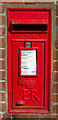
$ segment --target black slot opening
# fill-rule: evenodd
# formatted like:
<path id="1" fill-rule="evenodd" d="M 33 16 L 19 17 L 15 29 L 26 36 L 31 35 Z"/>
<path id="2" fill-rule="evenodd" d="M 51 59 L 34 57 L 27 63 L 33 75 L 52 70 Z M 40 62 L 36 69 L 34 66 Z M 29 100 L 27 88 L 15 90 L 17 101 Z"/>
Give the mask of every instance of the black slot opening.
<path id="1" fill-rule="evenodd" d="M 13 28 L 8 30 L 15 31 L 47 31 L 47 25 L 45 24 L 13 24 L 12 27 Z M 11 27 L 11 26 L 10 25 L 10 27 Z"/>
<path id="2" fill-rule="evenodd" d="M 37 25 L 29 24 L 24 24 L 16 25 L 18 24 L 14 25 L 16 24 L 13 25 L 13 30 L 17 30 L 21 31 L 19 30 L 24 31 L 46 31 L 47 29 L 47 25 L 41 25 L 43 24 L 39 25 L 35 24 Z"/>

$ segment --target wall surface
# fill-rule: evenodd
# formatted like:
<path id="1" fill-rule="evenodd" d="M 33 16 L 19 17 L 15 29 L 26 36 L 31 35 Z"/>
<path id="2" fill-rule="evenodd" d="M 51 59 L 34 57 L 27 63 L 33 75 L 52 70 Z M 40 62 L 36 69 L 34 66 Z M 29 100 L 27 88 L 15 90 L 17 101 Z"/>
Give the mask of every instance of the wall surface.
<path id="1" fill-rule="evenodd" d="M 51 118 L 51 120 L 55 118 L 55 120 L 58 120 L 58 2 L 55 1 L 57 0 L 0 0 L 0 120 L 2 120 L 2 118 L 9 118 L 9 120 L 13 118 L 30 118 L 30 120 L 31 120 L 31 118 L 35 119 L 36 118 L 39 120 L 43 120 L 41 119 L 45 120 L 42 118 L 46 118 L 48 120 Z M 51 83 L 52 91 L 51 106 L 51 113 L 47 114 L 21 114 L 17 113 L 17 114 L 8 113 L 7 111 L 8 107 L 8 103 L 6 102 L 7 100 L 7 87 L 6 82 L 7 82 L 6 78 L 7 76 L 7 72 L 6 72 L 7 70 L 6 63 L 7 65 L 6 60 L 6 53 L 7 55 L 6 51 L 7 53 L 6 38 L 7 34 L 6 29 L 6 17 L 5 8 L 6 4 L 5 3 L 11 4 L 14 3 L 24 3 L 22 4 L 29 3 L 27 4 L 32 3 L 32 4 L 34 3 L 35 5 L 36 1 L 38 3 L 39 1 L 40 5 L 42 3 L 44 7 L 44 4 L 47 4 L 48 7 L 48 4 L 51 4 L 52 7 L 52 4 L 56 5 L 55 15 L 56 17 L 56 26 L 55 24 L 56 32 L 56 37 L 53 43 L 53 54 L 52 58 L 53 70 L 52 74 L 53 78 L 52 76 L 53 80 L 52 80 L 53 82 Z"/>

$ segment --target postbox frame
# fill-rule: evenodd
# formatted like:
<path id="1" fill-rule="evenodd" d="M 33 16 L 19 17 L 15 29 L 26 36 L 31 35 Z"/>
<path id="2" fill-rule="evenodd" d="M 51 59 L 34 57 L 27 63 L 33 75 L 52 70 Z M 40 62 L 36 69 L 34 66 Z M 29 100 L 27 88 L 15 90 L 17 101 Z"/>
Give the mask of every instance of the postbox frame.
<path id="1" fill-rule="evenodd" d="M 38 113 L 42 113 L 42 112 L 45 113 L 46 111 L 47 114 L 48 112 L 47 110 L 47 113 L 46 110 L 41 110 L 39 111 L 38 112 Z M 10 109 L 10 112 L 18 112 L 20 110 L 15 111 L 13 108 L 12 110 Z M 13 93 L 11 91 L 10 89 L 10 93 Z M 11 106 L 13 105 L 11 105 L 10 108 L 12 108 Z M 49 8 L 48 10 L 50 10 Z M 11 96 L 11 95 L 10 94 L 10 96 Z M 43 112 L 43 111 L 44 111 L 44 112 Z"/>

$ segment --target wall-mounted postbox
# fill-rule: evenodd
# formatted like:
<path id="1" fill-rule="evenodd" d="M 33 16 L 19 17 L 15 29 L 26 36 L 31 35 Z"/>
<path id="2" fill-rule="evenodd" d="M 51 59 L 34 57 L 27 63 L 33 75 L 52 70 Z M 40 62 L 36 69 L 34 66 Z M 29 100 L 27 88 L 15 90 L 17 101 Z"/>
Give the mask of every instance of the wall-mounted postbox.
<path id="1" fill-rule="evenodd" d="M 27 8 L 16 8 L 18 9 L 12 8 L 8 8 L 7 11 L 7 40 L 8 58 L 8 104 L 9 112 L 28 113 L 49 113 L 50 111 L 50 89 L 51 71 L 51 19 L 52 21 L 51 13 L 51 9 Z"/>

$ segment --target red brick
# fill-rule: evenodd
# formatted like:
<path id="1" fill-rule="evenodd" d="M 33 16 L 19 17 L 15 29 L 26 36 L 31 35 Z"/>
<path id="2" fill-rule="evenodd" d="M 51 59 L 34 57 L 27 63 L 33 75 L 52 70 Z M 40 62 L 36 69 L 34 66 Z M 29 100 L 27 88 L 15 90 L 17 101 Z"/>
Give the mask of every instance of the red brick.
<path id="1" fill-rule="evenodd" d="M 0 37 L 1 37 L 5 35 L 5 28 L 4 27 L 0 27 Z"/>
<path id="2" fill-rule="evenodd" d="M 49 120 L 53 120 L 53 119 L 50 118 L 55 118 L 54 120 L 57 118 L 56 117 L 56 115 L 41 115 L 41 118 L 43 118 L 39 120 L 47 120 L 45 119 Z"/>
<path id="3" fill-rule="evenodd" d="M 39 115 L 19 115 L 19 114 L 14 115 L 12 114 L 13 119 L 15 119 L 16 120 L 15 118 L 17 118 L 17 120 L 19 120 L 19 119 L 21 120 L 23 118 L 25 120 L 26 119 L 27 120 L 29 118 L 29 120 L 40 120 L 39 118 Z M 56 115 L 41 115 L 41 117 L 40 118 L 42 118 L 41 120 L 46 120 L 47 117 L 47 120 L 51 120 L 49 118 L 55 118 L 56 120 L 58 120 Z M 3 114 L 3 118 L 11 118 L 11 114 L 6 114 L 7 113 Z M 43 119 L 44 117 L 45 119 Z M 21 119 L 20 118 L 21 118 Z"/>
<path id="4" fill-rule="evenodd" d="M 56 26 L 58 26 L 58 16 L 56 19 Z"/>
<path id="5" fill-rule="evenodd" d="M 30 118 L 32 120 L 31 118 L 38 118 L 38 120 L 39 120 L 39 115 L 12 115 L 13 118 Z M 36 119 L 37 120 L 37 119 Z"/>
<path id="6" fill-rule="evenodd" d="M 0 25 L 5 25 L 5 16 L 2 16 L 1 14 L 0 19 Z"/>
<path id="7" fill-rule="evenodd" d="M 58 115 L 56 115 L 56 120 L 58 120 Z"/>
<path id="8" fill-rule="evenodd" d="M 0 110 L 1 112 L 5 111 L 6 107 L 6 104 L 4 103 L 0 103 Z"/>
<path id="9" fill-rule="evenodd" d="M 5 91 L 5 82 L 0 82 L 0 91 Z"/>
<path id="10" fill-rule="evenodd" d="M 5 38 L 0 38 L 0 48 L 4 48 L 5 46 Z"/>
<path id="11" fill-rule="evenodd" d="M 58 62 L 54 62 L 54 71 L 58 71 Z"/>
<path id="12" fill-rule="evenodd" d="M 5 69 L 5 60 L 0 60 L 0 69 Z"/>
<path id="13" fill-rule="evenodd" d="M 54 55 L 53 59 L 56 60 L 58 60 L 58 51 L 54 50 Z"/>
<path id="14" fill-rule="evenodd" d="M 1 120 L 1 113 L 0 115 L 0 120 Z"/>
<path id="15" fill-rule="evenodd" d="M 56 40 L 55 43 L 55 48 L 58 49 L 58 40 Z"/>
<path id="16" fill-rule="evenodd" d="M 58 28 L 56 28 L 56 37 L 58 40 Z"/>
<path id="17" fill-rule="evenodd" d="M 0 93 L 0 101 L 5 101 L 5 93 Z"/>
<path id="18" fill-rule="evenodd" d="M 0 49 L 0 58 L 5 58 L 5 49 Z"/>
<path id="19" fill-rule="evenodd" d="M 58 102 L 58 95 L 57 94 L 55 95 L 54 93 L 53 98 L 53 102 Z"/>
<path id="20" fill-rule="evenodd" d="M 54 83 L 53 88 L 53 92 L 58 93 L 58 84 L 56 83 Z"/>
<path id="21" fill-rule="evenodd" d="M 58 73 L 54 72 L 54 82 L 58 82 Z"/>
<path id="22" fill-rule="evenodd" d="M 58 17 L 58 5 L 56 5 L 56 14 Z"/>
<path id="23" fill-rule="evenodd" d="M 58 105 L 54 105 L 53 108 L 53 113 L 58 113 Z"/>
<path id="24" fill-rule="evenodd" d="M 3 116 L 3 118 L 11 118 L 11 114 L 7 113 L 4 113 Z"/>
<path id="25" fill-rule="evenodd" d="M 5 38 L 0 38 L 0 48 L 4 48 L 5 46 Z"/>
<path id="26" fill-rule="evenodd" d="M 4 5 L 0 5 L 0 13 L 4 13 Z"/>
<path id="27" fill-rule="evenodd" d="M 5 71 L 0 71 L 0 80 L 4 80 L 5 78 Z"/>

